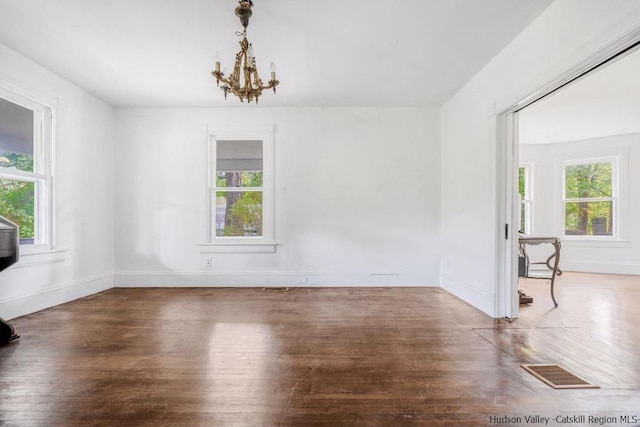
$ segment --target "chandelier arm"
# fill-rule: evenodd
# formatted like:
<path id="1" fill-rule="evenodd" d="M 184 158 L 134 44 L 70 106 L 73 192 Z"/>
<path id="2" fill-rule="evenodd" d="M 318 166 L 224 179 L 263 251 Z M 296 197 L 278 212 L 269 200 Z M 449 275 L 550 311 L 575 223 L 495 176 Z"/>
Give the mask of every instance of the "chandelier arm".
<path id="1" fill-rule="evenodd" d="M 228 85 L 232 85 L 232 83 L 228 78 L 224 77 L 221 73 L 218 75 L 217 76 L 216 72 L 212 72 L 212 75 L 214 75 L 218 81 Z"/>
<path id="2" fill-rule="evenodd" d="M 253 68 L 254 80 L 253 85 L 255 85 L 256 89 L 257 90 L 261 90 L 263 83 L 258 73 L 257 67 L 255 67 Z M 255 57 L 254 60 L 255 62 Z"/>
<path id="3" fill-rule="evenodd" d="M 266 85 L 263 85 L 258 87 L 258 89 L 262 91 L 262 90 L 274 88 L 279 84 L 279 81 L 275 80 L 277 81 L 271 81 L 267 82 L 270 84 Z"/>

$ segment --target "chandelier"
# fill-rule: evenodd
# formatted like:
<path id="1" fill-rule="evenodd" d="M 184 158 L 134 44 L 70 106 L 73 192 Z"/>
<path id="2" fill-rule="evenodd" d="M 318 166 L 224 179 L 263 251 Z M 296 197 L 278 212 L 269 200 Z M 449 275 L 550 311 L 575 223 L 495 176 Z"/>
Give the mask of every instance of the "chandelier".
<path id="1" fill-rule="evenodd" d="M 256 104 L 264 89 L 273 89 L 274 93 L 279 82 L 276 78 L 276 72 L 275 65 L 272 61 L 270 68 L 270 79 L 266 86 L 259 76 L 252 46 L 247 39 L 247 27 L 249 23 L 249 19 L 252 15 L 252 10 L 253 2 L 250 0 L 239 0 L 239 5 L 235 10 L 235 15 L 239 18 L 244 30 L 235 34 L 243 38 L 240 42 L 240 50 L 236 55 L 233 71 L 228 76 L 225 76 L 226 71 L 220 72 L 220 60 L 219 53 L 216 51 L 215 68 L 211 73 L 216 79 L 217 84 L 224 93 L 226 99 L 229 92 L 237 96 L 243 102 L 245 98 L 249 103 L 255 99 Z"/>

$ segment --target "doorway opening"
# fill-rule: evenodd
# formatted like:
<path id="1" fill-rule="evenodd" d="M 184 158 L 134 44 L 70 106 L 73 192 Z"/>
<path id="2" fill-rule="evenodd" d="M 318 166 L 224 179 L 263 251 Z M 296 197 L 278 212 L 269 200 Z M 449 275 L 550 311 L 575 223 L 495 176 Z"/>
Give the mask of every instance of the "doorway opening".
<path id="1" fill-rule="evenodd" d="M 533 104 L 545 99 L 544 103 L 554 97 L 548 97 L 564 88 L 569 89 L 584 79 L 640 50 L 640 32 L 639 28 L 576 66 L 542 88 L 510 106 L 497 115 L 498 165 L 498 224 L 504 224 L 504 233 L 500 237 L 498 260 L 499 280 L 497 290 L 498 311 L 508 318 L 519 318 L 518 275 L 518 253 L 520 232 L 555 235 L 561 238 L 576 235 L 588 236 L 588 239 L 620 240 L 619 216 L 619 190 L 613 178 L 611 194 L 593 199 L 585 199 L 569 193 L 559 183 L 553 194 L 548 195 L 555 203 L 546 213 L 548 218 L 555 218 L 541 227 L 542 214 L 535 208 L 537 201 L 533 194 L 531 182 L 522 185 L 522 178 L 531 178 L 536 172 L 530 161 L 520 162 L 520 149 L 519 140 L 526 122 L 521 119 L 534 109 Z M 564 174 L 560 177 L 565 183 L 585 165 L 619 168 L 614 156 L 598 156 L 592 153 L 574 161 L 563 160 L 566 164 L 561 165 Z"/>

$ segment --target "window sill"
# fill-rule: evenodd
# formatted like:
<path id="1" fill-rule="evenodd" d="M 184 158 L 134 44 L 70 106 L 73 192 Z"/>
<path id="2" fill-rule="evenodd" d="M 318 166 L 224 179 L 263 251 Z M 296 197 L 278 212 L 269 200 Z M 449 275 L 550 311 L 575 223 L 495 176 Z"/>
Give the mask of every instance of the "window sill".
<path id="1" fill-rule="evenodd" d="M 626 248 L 630 247 L 631 242 L 628 240 L 604 238 L 592 238 L 584 237 L 564 236 L 562 239 L 562 246 L 571 247 L 588 247 L 599 248 L 597 247 L 606 248 Z"/>
<path id="2" fill-rule="evenodd" d="M 68 249 L 51 249 L 44 246 L 32 246 L 28 247 L 20 246 L 19 261 L 11 268 L 21 268 L 63 262 L 66 258 L 64 254 L 70 250 Z"/>
<path id="3" fill-rule="evenodd" d="M 215 243 L 207 243 L 199 244 L 200 253 L 205 254 L 233 254 L 237 253 L 248 254 L 271 254 L 276 252 L 277 243 L 266 243 L 232 242 L 217 242 Z"/>

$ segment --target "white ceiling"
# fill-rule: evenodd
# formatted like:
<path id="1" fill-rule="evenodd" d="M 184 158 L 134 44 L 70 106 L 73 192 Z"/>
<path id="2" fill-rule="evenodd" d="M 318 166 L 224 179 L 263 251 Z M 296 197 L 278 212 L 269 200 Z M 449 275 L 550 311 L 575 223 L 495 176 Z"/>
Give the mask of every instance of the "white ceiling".
<path id="1" fill-rule="evenodd" d="M 640 132 L 640 50 L 636 50 L 621 58 L 606 64 L 589 74 L 543 99 L 522 110 L 519 119 L 519 139 L 521 144 L 544 144 L 580 140 Z"/>
<path id="2" fill-rule="evenodd" d="M 279 106 L 427 106 L 443 104 L 548 6 L 554 0 L 421 0 L 406 2 L 394 0 L 371 0 L 359 2 L 340 0 L 254 0 L 254 12 L 248 30 L 248 39 L 253 43 L 259 69 L 265 77 L 271 60 L 277 64 L 280 83 L 277 96 L 264 94 L 260 105 Z M 236 98 L 226 101 L 209 73 L 213 66 L 215 51 L 220 51 L 224 66 L 229 66 L 238 48 L 238 38 L 234 33 L 242 28 L 234 14 L 237 0 L 118 0 L 98 1 L 76 0 L 0 0 L 0 42 L 46 67 L 115 106 L 240 106 Z"/>

